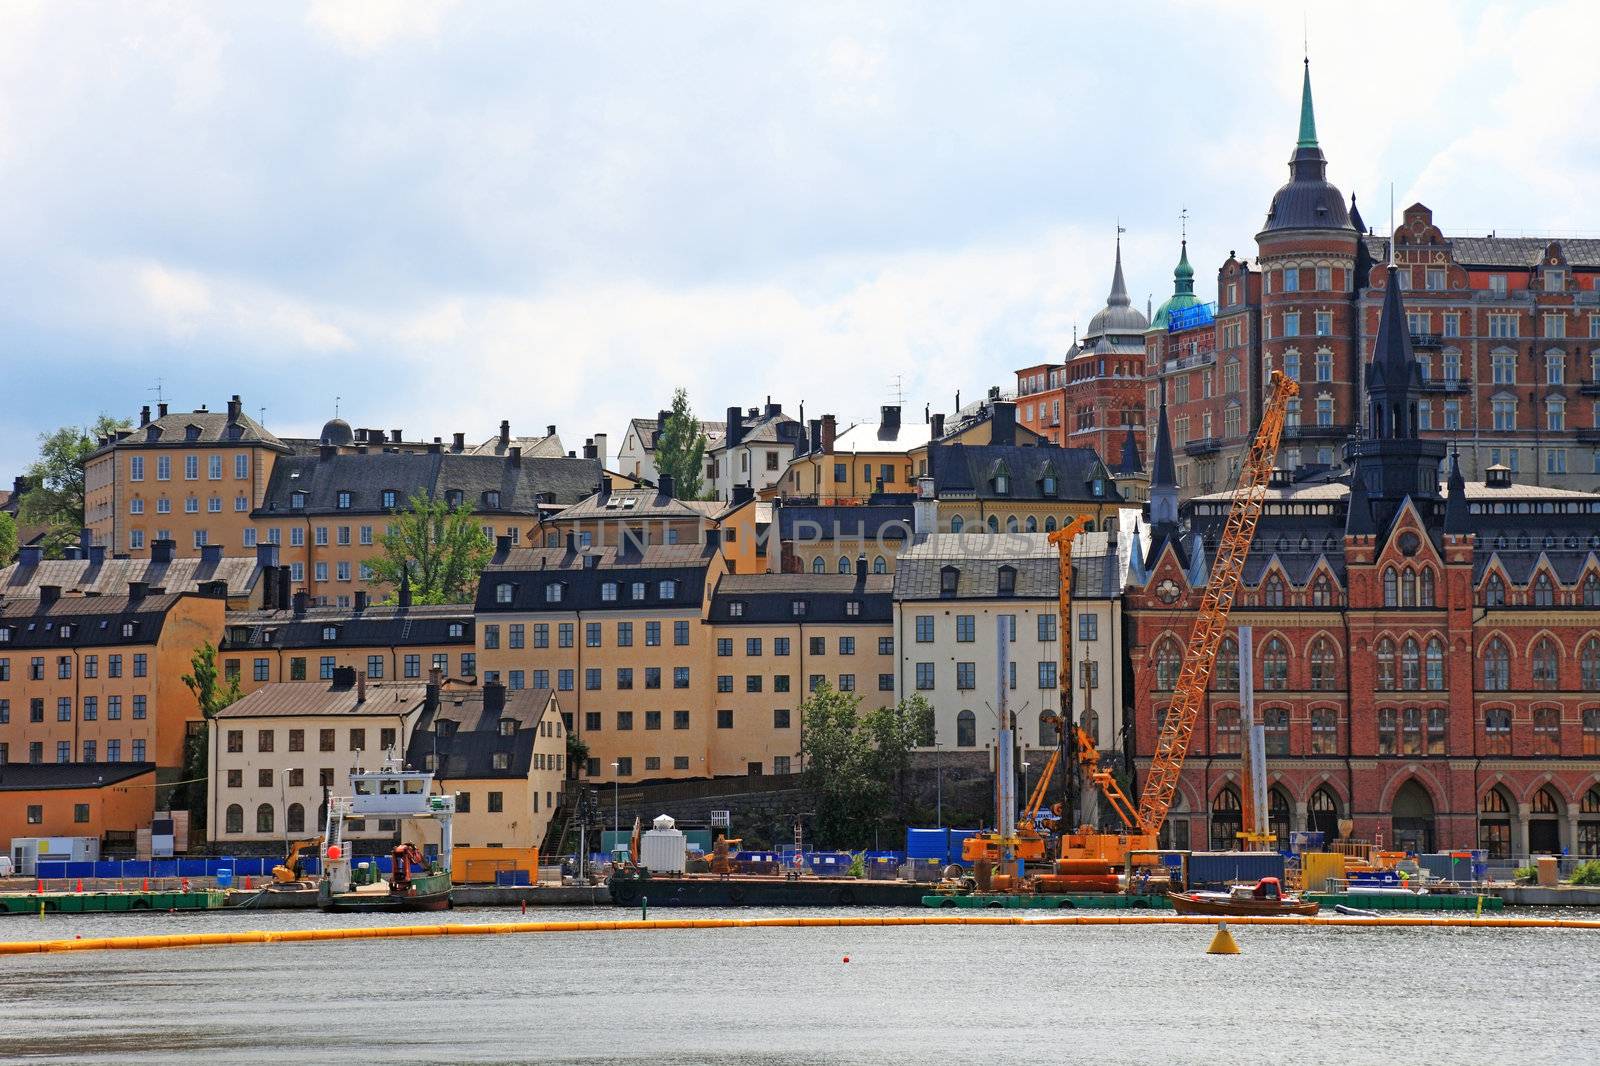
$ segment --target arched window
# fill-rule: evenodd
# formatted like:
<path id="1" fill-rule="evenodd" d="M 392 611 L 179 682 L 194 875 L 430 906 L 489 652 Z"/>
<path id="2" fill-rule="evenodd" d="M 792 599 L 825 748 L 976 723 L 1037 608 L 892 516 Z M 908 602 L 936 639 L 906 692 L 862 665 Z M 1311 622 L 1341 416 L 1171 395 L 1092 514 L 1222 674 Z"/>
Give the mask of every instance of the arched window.
<path id="1" fill-rule="evenodd" d="M 1038 532 L 1038 521 L 1036 516 L 1032 515 L 1028 515 L 1026 519 L 1024 527 L 1026 532 L 1033 533 Z"/>
<path id="2" fill-rule="evenodd" d="M 1448 715 L 1447 709 L 1441 707 L 1429 708 L 1427 715 L 1427 747 L 1426 754 L 1431 755 L 1446 755 L 1446 746 Z"/>
<path id="3" fill-rule="evenodd" d="M 1585 607 L 1600 607 L 1600 575 L 1591 572 L 1584 580 L 1582 587 L 1582 602 Z"/>
<path id="4" fill-rule="evenodd" d="M 1401 606 L 1412 607 L 1417 606 L 1417 581 L 1415 572 L 1408 568 L 1403 573 L 1401 579 Z"/>
<path id="5" fill-rule="evenodd" d="M 1274 787 L 1268 791 L 1268 829 L 1276 837 L 1278 848 L 1282 849 L 1288 847 L 1290 830 L 1290 803 L 1286 794 L 1280 788 Z"/>
<path id="6" fill-rule="evenodd" d="M 1267 641 L 1263 648 L 1262 659 L 1262 688 L 1268 690 L 1283 690 L 1288 688 L 1288 647 L 1281 638 L 1273 637 Z"/>
<path id="7" fill-rule="evenodd" d="M 1217 653 L 1213 675 L 1213 687 L 1220 691 L 1237 691 L 1239 687 L 1239 648 L 1235 638 L 1229 636 L 1222 639 Z"/>
<path id="8" fill-rule="evenodd" d="M 1039 733 L 1039 747 L 1054 748 L 1060 744 L 1060 734 L 1056 721 L 1057 716 L 1053 711 L 1046 709 L 1040 712 L 1038 725 Z"/>
<path id="9" fill-rule="evenodd" d="M 1265 740 L 1266 755 L 1288 755 L 1290 750 L 1290 734 L 1289 711 L 1283 707 L 1268 707 L 1262 711 Z"/>
<path id="10" fill-rule="evenodd" d="M 1319 607 L 1330 606 L 1332 600 L 1330 583 L 1325 575 L 1319 575 L 1313 584 L 1312 591 L 1312 605 Z"/>
<path id="11" fill-rule="evenodd" d="M 1420 649 L 1416 640 L 1408 637 L 1403 641 L 1401 655 L 1401 687 L 1408 691 L 1414 691 L 1420 689 Z"/>
<path id="12" fill-rule="evenodd" d="M 1531 814 L 1535 816 L 1560 817 L 1562 810 L 1560 802 L 1548 786 L 1536 792 L 1531 805 Z"/>
<path id="13" fill-rule="evenodd" d="M 1216 731 L 1217 735 L 1215 753 L 1236 755 L 1241 753 L 1241 720 L 1239 708 L 1233 707 L 1223 707 L 1216 710 Z"/>
<path id="14" fill-rule="evenodd" d="M 957 735 L 956 742 L 958 747 L 976 747 L 976 718 L 973 712 L 969 710 L 961 710 L 957 716 Z"/>
<path id="15" fill-rule="evenodd" d="M 1043 530 L 1047 533 L 1053 532 L 1057 529 L 1056 519 L 1052 516 L 1047 516 L 1045 520 Z"/>
<path id="16" fill-rule="evenodd" d="M 1336 659 L 1333 643 L 1326 636 L 1319 636 L 1312 644 L 1309 654 L 1311 678 L 1311 686 L 1312 690 L 1327 691 L 1337 688 Z"/>
<path id="17" fill-rule="evenodd" d="M 1084 712 L 1081 721 L 1081 725 L 1085 733 L 1098 745 L 1100 741 L 1097 712 L 1090 710 Z"/>
<path id="18" fill-rule="evenodd" d="M 1485 731 L 1485 750 L 1488 755 L 1507 755 L 1511 753 L 1512 720 L 1510 710 L 1502 708 L 1491 708 L 1485 711 L 1484 727 Z"/>
<path id="19" fill-rule="evenodd" d="M 853 570 L 851 560 L 845 556 L 841 556 L 838 561 L 837 566 L 837 572 L 840 574 L 851 574 Z"/>
<path id="20" fill-rule="evenodd" d="M 1444 644 L 1438 637 L 1428 639 L 1425 654 L 1425 670 L 1426 688 L 1430 690 L 1443 690 L 1445 686 L 1444 665 Z"/>
<path id="21" fill-rule="evenodd" d="M 1401 742 L 1400 753 L 1409 756 L 1423 754 L 1423 713 L 1420 707 L 1405 707 L 1401 713 Z"/>
<path id="22" fill-rule="evenodd" d="M 1384 691 L 1393 691 L 1396 686 L 1396 646 L 1392 639 L 1385 637 L 1379 640 L 1376 645 L 1377 679 L 1377 689 Z"/>
<path id="23" fill-rule="evenodd" d="M 999 517 L 995 515 L 990 515 L 987 520 L 987 526 L 990 533 L 999 533 Z"/>
<path id="24" fill-rule="evenodd" d="M 1533 710 L 1533 755 L 1558 755 L 1560 751 L 1560 710 L 1552 707 L 1540 707 Z"/>
<path id="25" fill-rule="evenodd" d="M 1181 665 L 1181 652 L 1175 640 L 1168 638 L 1157 646 L 1155 658 L 1156 688 L 1161 691 L 1170 691 L 1175 685 Z"/>
<path id="26" fill-rule="evenodd" d="M 1281 578 L 1275 574 L 1267 578 L 1263 588 L 1263 602 L 1265 606 L 1274 607 L 1283 607 L 1285 600 L 1284 586 Z"/>
<path id="27" fill-rule="evenodd" d="M 1504 583 L 1498 574 L 1491 574 L 1485 584 L 1485 605 L 1489 607 L 1503 607 L 1506 601 L 1505 587 Z"/>
<path id="28" fill-rule="evenodd" d="M 226 808 L 225 817 L 225 832 L 229 834 L 239 834 L 243 832 L 244 815 L 242 806 L 238 804 L 231 804 Z"/>
<path id="29" fill-rule="evenodd" d="M 1510 836 L 1510 803 L 1500 788 L 1496 787 L 1486 792 L 1480 801 L 1478 840 L 1480 848 L 1487 852 L 1489 859 L 1503 859 L 1509 857 L 1511 849 Z"/>
<path id="30" fill-rule="evenodd" d="M 1385 567 L 1382 577 L 1383 589 L 1383 602 L 1386 607 L 1398 606 L 1399 600 L 1397 571 L 1392 567 Z"/>
<path id="31" fill-rule="evenodd" d="M 1541 637 L 1533 645 L 1531 666 L 1533 688 L 1551 690 L 1558 688 L 1559 673 L 1557 648 L 1554 641 L 1547 637 Z"/>
<path id="32" fill-rule="evenodd" d="M 1313 793 L 1308 804 L 1309 829 L 1323 833 L 1325 842 L 1331 842 L 1339 836 L 1338 830 L 1339 810 L 1336 796 L 1325 786 L 1321 786 Z"/>
<path id="33" fill-rule="evenodd" d="M 1231 784 L 1219 791 L 1212 804 L 1211 819 L 1211 846 L 1213 850 L 1226 851 L 1236 850 L 1239 844 L 1238 835 L 1242 829 L 1242 810 L 1238 791 Z"/>
<path id="34" fill-rule="evenodd" d="M 285 828 L 287 832 L 296 833 L 304 832 L 305 826 L 305 809 L 301 803 L 291 803 L 287 809 L 286 814 L 286 823 Z"/>
<path id="35" fill-rule="evenodd" d="M 950 521 L 950 531 L 953 533 L 960 533 L 964 526 L 964 521 L 960 515 L 954 515 Z"/>
<path id="36" fill-rule="evenodd" d="M 1600 756 L 1600 708 L 1587 708 L 1582 711 L 1582 754 L 1586 756 Z"/>
<path id="37" fill-rule="evenodd" d="M 1580 805 L 1580 821 L 1578 825 L 1577 853 L 1586 856 L 1600 855 L 1600 788 L 1592 788 L 1585 793 Z"/>
<path id="38" fill-rule="evenodd" d="M 874 558 L 871 571 L 875 574 L 883 574 L 887 573 L 887 567 L 885 559 L 881 554 Z"/>
<path id="39" fill-rule="evenodd" d="M 270 833 L 274 831 L 274 808 L 269 804 L 263 803 L 258 806 L 256 813 L 256 832 L 261 833 Z"/>
<path id="40" fill-rule="evenodd" d="M 1483 689 L 1491 691 L 1505 691 L 1509 689 L 1509 667 L 1510 659 L 1509 648 L 1501 638 L 1497 637 L 1491 640 L 1484 650 L 1483 659 Z"/>
<path id="41" fill-rule="evenodd" d="M 1338 753 L 1338 735 L 1337 714 L 1333 709 L 1319 708 L 1311 711 L 1311 754 L 1324 755 L 1332 755 Z"/>
<path id="42" fill-rule="evenodd" d="M 813 558 L 812 567 L 813 574 L 822 574 L 826 572 L 826 561 L 820 556 Z"/>
<path id="43" fill-rule="evenodd" d="M 1425 568 L 1421 571 L 1420 602 L 1423 607 L 1435 607 L 1436 592 L 1435 577 L 1432 568 Z"/>
<path id="44" fill-rule="evenodd" d="M 1009 515 L 1006 520 L 1005 527 L 1007 533 L 1016 533 L 1020 531 L 1018 519 L 1015 515 Z"/>
<path id="45" fill-rule="evenodd" d="M 1548 574 L 1544 572 L 1540 572 L 1535 581 L 1533 593 L 1535 606 L 1554 606 L 1554 586 Z"/>

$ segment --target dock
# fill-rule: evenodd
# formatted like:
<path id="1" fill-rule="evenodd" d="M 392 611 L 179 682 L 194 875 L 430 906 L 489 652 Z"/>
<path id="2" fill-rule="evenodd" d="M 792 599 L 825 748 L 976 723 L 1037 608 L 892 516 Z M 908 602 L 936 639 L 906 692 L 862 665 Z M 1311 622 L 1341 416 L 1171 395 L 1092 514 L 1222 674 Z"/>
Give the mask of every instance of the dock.
<path id="1" fill-rule="evenodd" d="M 0 914 L 73 913 L 156 912 L 182 910 L 216 910 L 224 907 L 227 893 L 214 889 L 160 891 L 38 892 L 0 894 Z"/>

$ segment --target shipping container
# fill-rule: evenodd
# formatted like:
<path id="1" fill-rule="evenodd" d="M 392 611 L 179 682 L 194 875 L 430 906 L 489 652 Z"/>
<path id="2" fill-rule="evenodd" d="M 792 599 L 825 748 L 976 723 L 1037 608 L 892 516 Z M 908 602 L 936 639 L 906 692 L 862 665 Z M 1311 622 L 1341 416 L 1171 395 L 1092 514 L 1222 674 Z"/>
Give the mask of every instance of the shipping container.
<path id="1" fill-rule="evenodd" d="M 1237 882 L 1253 883 L 1265 877 L 1284 877 L 1285 858 L 1278 852 L 1195 852 L 1191 854 L 1189 875 L 1191 887 L 1225 885 Z"/>

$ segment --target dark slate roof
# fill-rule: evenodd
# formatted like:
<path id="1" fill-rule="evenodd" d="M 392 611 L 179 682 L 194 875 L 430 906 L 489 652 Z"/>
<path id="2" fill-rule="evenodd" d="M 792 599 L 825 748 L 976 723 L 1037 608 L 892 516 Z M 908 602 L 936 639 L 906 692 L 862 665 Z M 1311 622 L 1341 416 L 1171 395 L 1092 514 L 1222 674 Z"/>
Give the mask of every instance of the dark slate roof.
<path id="1" fill-rule="evenodd" d="M 169 611 L 186 593 L 173 594 L 149 594 L 134 602 L 126 596 L 64 597 L 45 607 L 38 599 L 11 600 L 0 604 L 0 630 L 10 629 L 10 640 L 0 642 L 0 653 L 14 649 L 73 648 L 155 643 Z M 122 636 L 122 626 L 129 623 L 135 626 L 132 636 Z M 62 638 L 60 627 L 63 623 L 71 626 L 70 636 Z"/>
<path id="2" fill-rule="evenodd" d="M 130 431 L 129 435 L 99 448 L 94 454 L 99 455 L 119 444 L 146 447 L 164 447 L 243 444 L 264 446 L 287 453 L 291 450 L 284 442 L 242 411 L 231 420 L 225 411 L 170 412 Z M 190 426 L 198 431 L 194 439 L 190 440 Z"/>
<path id="3" fill-rule="evenodd" d="M 711 601 L 709 621 L 725 624 L 859 623 L 885 623 L 892 620 L 894 577 L 887 574 L 870 574 L 859 577 L 849 574 L 764 573 L 744 575 L 724 575 L 719 580 Z M 849 615 L 846 604 L 852 601 L 861 603 L 859 614 Z M 796 600 L 806 603 L 804 616 L 795 615 L 793 606 Z M 741 604 L 741 614 L 734 615 L 734 604 Z"/>
<path id="4" fill-rule="evenodd" d="M 1108 471 L 1093 448 L 1083 447 L 934 444 L 929 447 L 928 466 L 939 499 L 973 498 L 1026 501 L 1051 500 L 1098 502 L 1121 499 Z M 1004 497 L 993 494 L 992 479 L 1002 467 L 1009 473 L 1009 491 Z M 1053 470 L 1057 479 L 1056 494 L 1047 497 L 1042 490 L 1042 480 L 1048 470 Z M 1105 495 L 1098 497 L 1091 495 L 1091 481 L 1102 478 Z"/>
<path id="5" fill-rule="evenodd" d="M 953 568 L 958 572 L 956 599 L 998 599 L 998 572 L 1003 565 L 1016 568 L 1015 599 L 1056 599 L 1059 592 L 1059 553 L 1046 534 L 932 534 L 908 548 L 899 556 L 894 581 L 894 599 L 904 601 L 947 599 L 941 594 L 943 570 Z M 1081 533 L 1073 546 L 1073 596 L 1093 599 L 1120 595 L 1124 573 L 1112 533 Z"/>
<path id="6" fill-rule="evenodd" d="M 653 438 L 658 426 L 658 420 L 650 418 L 635 418 L 630 420 L 630 425 L 639 438 L 645 452 L 654 452 Z M 709 448 L 709 439 L 713 437 L 719 438 L 725 434 L 726 424 L 720 421 L 700 421 L 699 425 L 702 432 L 707 435 Z"/>
<path id="7" fill-rule="evenodd" d="M 1366 383 L 1369 394 L 1381 389 L 1394 393 L 1421 389 L 1421 369 L 1416 360 L 1397 278 L 1397 267 L 1391 263 L 1387 269 L 1384 296 L 1372 356 L 1366 367 Z"/>
<path id="8" fill-rule="evenodd" d="M 34 566 L 24 566 L 19 562 L 0 570 L 0 597 L 38 597 L 40 586 L 57 586 L 66 593 L 126 594 L 130 582 L 144 582 L 148 587 L 174 591 L 197 591 L 202 583 L 225 580 L 230 596 L 244 595 L 254 588 L 262 573 L 256 557 L 225 557 L 215 563 L 189 557 L 160 563 L 147 559 L 45 560 Z"/>
<path id="9" fill-rule="evenodd" d="M 358 612 L 348 608 L 311 608 L 298 617 L 292 610 L 240 611 L 228 612 L 222 651 L 334 647 L 399 646 L 474 644 L 474 628 L 472 604 L 400 607 L 389 605 L 370 606 Z M 336 641 L 324 640 L 323 628 L 332 625 L 339 631 Z M 462 625 L 461 636 L 450 636 L 451 624 Z"/>
<path id="10" fill-rule="evenodd" d="M 780 537 L 785 542 L 828 542 L 842 539 L 905 540 L 911 536 L 914 508 L 912 504 L 870 504 L 858 506 L 792 505 L 786 503 L 774 509 L 779 521 Z"/>
<path id="11" fill-rule="evenodd" d="M 1483 237 L 1455 237 L 1450 239 L 1451 251 L 1455 261 L 1466 267 L 1498 267 L 1530 269 L 1537 266 L 1551 244 L 1559 244 L 1569 266 L 1600 269 L 1600 240 L 1570 238 L 1520 238 L 1487 236 Z"/>
<path id="12" fill-rule="evenodd" d="M 539 725 L 547 713 L 559 724 L 551 689 L 506 690 L 503 710 L 487 710 L 483 689 L 473 690 L 448 690 L 441 694 L 438 709 L 425 709 L 412 733 L 404 761 L 412 767 L 425 767 L 428 754 L 435 754 L 434 771 L 438 779 L 526 779 L 531 769 Z M 438 735 L 435 726 L 440 719 L 456 722 L 455 730 L 447 735 Z M 504 718 L 517 721 L 517 729 L 509 736 L 501 735 L 500 724 Z M 494 754 L 504 753 L 509 756 L 506 768 L 494 767 Z"/>
<path id="13" fill-rule="evenodd" d="M 319 681 L 284 681 L 269 683 L 219 711 L 218 719 L 285 717 L 404 715 L 423 705 L 427 695 L 427 684 L 420 682 L 368 682 L 365 687 L 366 699 L 360 700 L 361 687 L 355 682 Z"/>
<path id="14" fill-rule="evenodd" d="M 151 762 L 42 763 L 38 764 L 11 762 L 0 766 L 0 791 L 33 791 L 103 787 L 115 785 L 156 771 L 156 765 Z"/>
<path id="15" fill-rule="evenodd" d="M 604 474 L 598 460 L 571 458 L 523 458 L 519 464 L 500 456 L 453 453 L 372 452 L 329 456 L 291 456 L 277 461 L 261 505 L 252 515 L 258 519 L 303 514 L 383 514 L 382 492 L 396 490 L 402 503 L 419 490 L 437 499 L 459 490 L 465 503 L 480 514 L 538 515 L 541 503 L 571 505 L 594 493 Z M 352 492 L 351 509 L 337 509 L 337 492 Z M 500 492 L 500 506 L 491 509 L 485 502 L 487 491 Z M 304 510 L 291 508 L 293 493 L 305 493 Z"/>
<path id="16" fill-rule="evenodd" d="M 1177 487 L 1177 482 L 1165 398 L 1165 384 L 1163 380 L 1161 401 L 1158 414 L 1158 421 L 1153 470 L 1152 487 Z"/>
<path id="17" fill-rule="evenodd" d="M 499 612 L 625 610 L 668 607 L 698 608 L 701 603 L 707 569 L 720 559 L 716 545 L 647 545 L 642 550 L 630 543 L 574 551 L 565 547 L 513 548 L 495 558 L 481 575 L 476 601 L 477 612 Z M 676 595 L 669 599 L 660 597 L 660 582 L 676 581 Z M 512 585 L 510 603 L 498 602 L 497 589 L 500 584 Z M 563 586 L 559 602 L 547 599 L 546 588 L 553 583 Z M 633 600 L 631 585 L 642 581 L 646 587 L 643 600 Z M 616 599 L 605 600 L 603 586 L 610 582 L 618 585 Z"/>
<path id="18" fill-rule="evenodd" d="M 658 519 L 680 518 L 694 520 L 713 516 L 724 510 L 727 505 L 719 501 L 680 500 L 662 493 L 654 486 L 593 493 L 556 514 L 549 520 L 556 521 L 575 519 L 622 519 L 646 517 Z"/>

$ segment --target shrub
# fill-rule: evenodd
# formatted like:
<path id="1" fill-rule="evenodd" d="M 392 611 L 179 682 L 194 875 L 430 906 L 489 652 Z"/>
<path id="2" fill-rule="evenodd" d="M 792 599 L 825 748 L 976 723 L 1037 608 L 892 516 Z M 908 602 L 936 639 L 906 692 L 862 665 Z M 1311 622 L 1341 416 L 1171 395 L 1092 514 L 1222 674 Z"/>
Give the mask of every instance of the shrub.
<path id="1" fill-rule="evenodd" d="M 1577 865 L 1574 869 L 1570 880 L 1572 884 L 1583 885 L 1600 886 L 1600 859 L 1591 859 Z"/>

